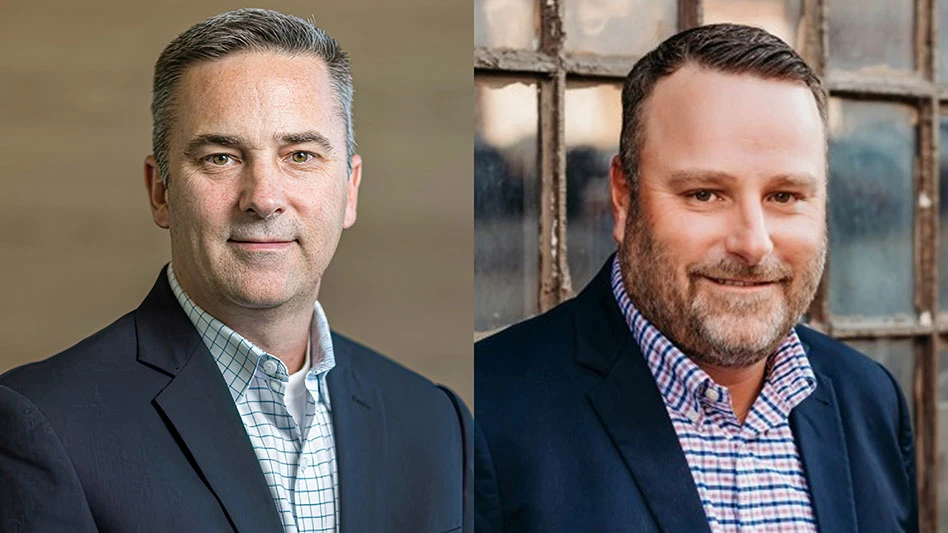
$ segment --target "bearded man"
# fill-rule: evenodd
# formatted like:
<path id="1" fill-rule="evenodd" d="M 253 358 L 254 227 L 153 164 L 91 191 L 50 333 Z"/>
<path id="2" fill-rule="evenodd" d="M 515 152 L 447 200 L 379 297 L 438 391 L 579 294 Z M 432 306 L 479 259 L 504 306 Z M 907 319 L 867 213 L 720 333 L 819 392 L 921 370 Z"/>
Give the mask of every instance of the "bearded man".
<path id="1" fill-rule="evenodd" d="M 517 325 L 475 345 L 475 519 L 477 532 L 524 531 L 696 532 L 767 531 L 881 532 L 916 531 L 918 524 L 913 442 L 907 405 L 893 377 L 882 366 L 845 345 L 797 323 L 812 300 L 822 275 L 827 249 L 826 96 L 817 75 L 788 45 L 761 29 L 728 24 L 699 27 L 669 38 L 633 66 L 623 89 L 623 125 L 619 153 L 613 160 L 609 178 L 617 251 L 580 295 L 547 313 Z"/>

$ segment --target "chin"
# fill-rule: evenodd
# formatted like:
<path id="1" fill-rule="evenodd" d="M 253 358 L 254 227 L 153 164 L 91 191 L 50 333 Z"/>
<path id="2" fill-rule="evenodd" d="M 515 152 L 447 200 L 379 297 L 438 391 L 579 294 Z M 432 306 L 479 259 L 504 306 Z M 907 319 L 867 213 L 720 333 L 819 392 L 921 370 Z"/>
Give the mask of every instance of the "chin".
<path id="1" fill-rule="evenodd" d="M 774 320 L 753 320 L 746 316 L 736 316 L 721 320 L 706 321 L 704 325 L 705 334 L 712 339 L 712 343 L 720 347 L 727 347 L 729 351 L 736 351 L 750 353 L 770 352 L 781 344 L 790 330 L 782 328 L 782 321 Z"/>
<path id="2" fill-rule="evenodd" d="M 292 299 L 294 294 L 285 278 L 276 278 L 245 276 L 222 287 L 229 300 L 242 307 L 253 308 L 270 308 L 277 307 Z"/>

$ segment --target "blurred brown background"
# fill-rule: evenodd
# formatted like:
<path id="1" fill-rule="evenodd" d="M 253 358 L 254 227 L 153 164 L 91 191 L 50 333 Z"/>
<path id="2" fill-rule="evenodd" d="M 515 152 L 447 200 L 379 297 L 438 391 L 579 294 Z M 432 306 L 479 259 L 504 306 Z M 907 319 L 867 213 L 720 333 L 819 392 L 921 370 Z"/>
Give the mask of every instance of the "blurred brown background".
<path id="1" fill-rule="evenodd" d="M 111 0 L 41 2 L 2 0 L 0 6 L 0 283 L 4 309 L 0 326 L 0 371 L 53 354 L 77 342 L 140 304 L 169 256 L 168 234 L 151 223 L 141 165 L 150 148 L 150 109 L 152 65 L 166 43 L 193 24 L 219 12 L 249 5 L 223 0 L 180 1 L 152 3 Z M 365 164 L 357 225 L 343 234 L 341 245 L 324 279 L 320 298 L 333 328 L 456 390 L 469 404 L 473 401 L 471 328 L 473 323 L 471 141 L 472 109 L 472 15 L 470 3 L 433 0 L 348 0 L 344 2 L 281 1 L 255 5 L 306 17 L 311 15 L 350 52 L 353 64 L 356 138 Z"/>

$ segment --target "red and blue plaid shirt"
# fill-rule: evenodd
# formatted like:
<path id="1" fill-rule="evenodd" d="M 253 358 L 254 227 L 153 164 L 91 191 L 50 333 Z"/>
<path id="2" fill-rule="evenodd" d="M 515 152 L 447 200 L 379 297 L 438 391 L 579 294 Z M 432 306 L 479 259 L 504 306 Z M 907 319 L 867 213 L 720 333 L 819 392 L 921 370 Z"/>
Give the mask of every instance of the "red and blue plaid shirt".
<path id="1" fill-rule="evenodd" d="M 612 286 L 614 295 L 658 386 L 691 471 L 712 532 L 812 532 L 817 530 L 806 477 L 788 420 L 790 411 L 816 389 L 816 380 L 797 335 L 794 330 L 768 361 L 765 383 L 742 425 L 733 412 L 728 389 L 716 383 L 687 356 L 675 346 L 634 307 L 623 285 L 617 258 L 612 264 Z"/>

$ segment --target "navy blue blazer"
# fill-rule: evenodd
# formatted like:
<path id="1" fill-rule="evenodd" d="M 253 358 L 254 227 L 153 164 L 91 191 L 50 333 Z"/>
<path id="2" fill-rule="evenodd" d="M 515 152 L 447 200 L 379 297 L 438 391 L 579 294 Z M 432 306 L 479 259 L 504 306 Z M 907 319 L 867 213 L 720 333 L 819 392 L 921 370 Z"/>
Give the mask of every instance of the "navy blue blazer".
<path id="1" fill-rule="evenodd" d="M 475 345 L 475 526 L 478 533 L 503 532 L 709 532 L 709 528 L 694 481 L 657 386 L 611 292 L 609 263 L 579 296 L 542 315 L 509 328 Z M 826 533 L 915 532 L 918 525 L 913 443 L 907 405 L 894 379 L 881 365 L 841 343 L 803 326 L 797 328 L 818 382 L 817 389 L 791 412 L 790 422 L 807 477 L 819 530 Z"/>
<path id="2" fill-rule="evenodd" d="M 0 532 L 228 532 L 265 533 L 282 531 L 281 521 L 243 424 L 215 361 L 177 302 L 163 273 L 139 308 L 75 346 L 47 360 L 15 369 L 0 377 Z M 333 333 L 336 367 L 328 376 L 338 467 L 340 497 L 339 522 L 343 533 L 473 531 L 470 414 L 458 397 L 357 343 Z"/>

